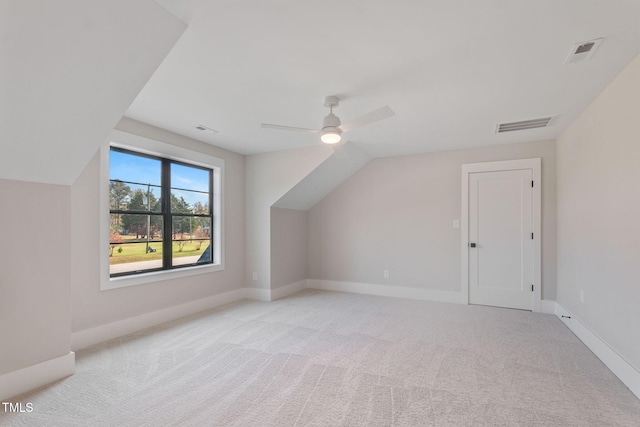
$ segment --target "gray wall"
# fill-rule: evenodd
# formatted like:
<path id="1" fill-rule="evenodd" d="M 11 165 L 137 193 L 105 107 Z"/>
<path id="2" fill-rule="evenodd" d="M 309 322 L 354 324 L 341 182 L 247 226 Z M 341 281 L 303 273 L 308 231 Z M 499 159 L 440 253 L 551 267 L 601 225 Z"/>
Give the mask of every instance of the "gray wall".
<path id="1" fill-rule="evenodd" d="M 271 289 L 301 281 L 307 278 L 306 264 L 307 250 L 307 211 L 271 207 Z"/>
<path id="2" fill-rule="evenodd" d="M 131 317 L 207 297 L 226 291 L 243 287 L 244 262 L 244 157 L 240 155 L 125 118 L 118 124 L 118 129 L 225 159 L 224 217 L 225 269 L 221 271 L 117 289 L 100 291 L 100 261 L 99 242 L 100 196 L 100 152 L 96 153 L 72 186 L 71 199 L 73 226 L 71 230 L 72 258 L 71 294 L 73 315 L 72 320 L 72 331 L 76 332 Z"/>
<path id="3" fill-rule="evenodd" d="M 252 155 L 246 157 L 245 193 L 246 219 L 245 217 L 246 235 L 245 284 L 248 288 L 271 289 L 271 206 L 295 186 L 312 171 L 334 153 L 330 146 L 323 144 L 306 147 Z M 253 280 L 252 276 L 255 271 L 258 280 Z"/>
<path id="4" fill-rule="evenodd" d="M 65 186 L 0 179 L 0 187 L 2 238 L 0 246 L 0 335 L 2 339 L 0 354 L 0 374 L 12 371 L 67 354 L 70 350 L 70 310 L 69 291 L 70 269 L 70 187 Z"/>
<path id="5" fill-rule="evenodd" d="M 640 132 L 638 126 L 638 115 L 640 111 L 640 57 L 637 57 L 559 138 L 557 145 L 558 171 L 558 303 L 568 310 L 638 370 L 640 370 L 640 261 Z M 584 303 L 580 299 L 580 290 L 584 292 Z"/>
<path id="6" fill-rule="evenodd" d="M 460 219 L 461 201 L 461 165 L 465 163 L 541 157 L 543 173 L 542 195 L 543 199 L 543 299 L 556 299 L 556 246 L 555 141 L 503 145 L 484 148 L 375 159 L 308 211 L 308 266 L 309 278 L 431 289 L 457 292 L 461 290 L 460 270 L 460 229 L 452 228 L 452 220 Z M 383 279 L 383 270 L 390 270 L 390 279 Z"/>

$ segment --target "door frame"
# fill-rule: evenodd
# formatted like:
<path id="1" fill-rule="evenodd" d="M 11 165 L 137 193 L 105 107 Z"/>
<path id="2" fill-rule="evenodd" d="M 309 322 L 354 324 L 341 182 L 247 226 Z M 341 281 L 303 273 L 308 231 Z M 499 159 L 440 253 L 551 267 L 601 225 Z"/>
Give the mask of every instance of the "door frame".
<path id="1" fill-rule="evenodd" d="M 462 165 L 461 235 L 461 285 L 464 304 L 469 304 L 469 185 L 471 173 L 493 172 L 528 169 L 532 170 L 532 178 L 534 182 L 532 206 L 532 221 L 534 237 L 533 242 L 533 274 L 534 286 L 532 312 L 540 312 L 542 291 L 541 286 L 542 279 L 541 260 L 541 242 L 542 238 L 541 229 L 541 190 L 542 186 L 541 163 L 541 158 L 523 159 L 465 164 Z"/>

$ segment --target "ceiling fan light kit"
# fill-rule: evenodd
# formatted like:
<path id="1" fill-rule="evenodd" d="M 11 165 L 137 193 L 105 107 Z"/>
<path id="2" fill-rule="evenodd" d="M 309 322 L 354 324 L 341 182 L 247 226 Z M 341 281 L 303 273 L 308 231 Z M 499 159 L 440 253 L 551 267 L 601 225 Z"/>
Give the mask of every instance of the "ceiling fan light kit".
<path id="1" fill-rule="evenodd" d="M 341 133 L 396 115 L 387 105 L 381 108 L 343 125 L 338 117 L 333 114 L 333 108 L 339 106 L 339 98 L 336 96 L 328 96 L 324 98 L 324 106 L 330 109 L 329 113 L 323 120 L 323 124 L 320 130 L 279 125 L 275 124 L 262 123 L 260 127 L 271 129 L 320 133 L 322 142 L 328 144 L 335 144 L 340 142 L 342 138 Z"/>
<path id="2" fill-rule="evenodd" d="M 338 129 L 323 129 L 321 132 L 321 140 L 323 143 L 330 144 L 335 144 L 341 141 L 341 131 Z"/>
<path id="3" fill-rule="evenodd" d="M 333 108 L 339 105 L 339 99 L 335 96 L 328 96 L 324 98 L 324 105 L 330 109 L 330 113 L 323 120 L 323 125 L 321 131 L 321 142 L 328 144 L 334 144 L 340 142 L 342 131 L 339 127 L 341 123 L 340 119 L 332 113 Z"/>

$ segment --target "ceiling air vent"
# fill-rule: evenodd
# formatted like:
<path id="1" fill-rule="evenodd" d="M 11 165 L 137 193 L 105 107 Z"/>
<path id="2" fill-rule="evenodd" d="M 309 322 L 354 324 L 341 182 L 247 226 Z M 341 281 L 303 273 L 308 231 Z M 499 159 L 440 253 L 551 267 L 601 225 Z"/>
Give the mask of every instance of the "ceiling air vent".
<path id="1" fill-rule="evenodd" d="M 501 133 L 513 131 L 524 130 L 546 127 L 548 127 L 553 117 L 544 117 L 546 118 L 541 118 L 521 121 L 498 124 L 496 127 L 496 133 Z"/>
<path id="2" fill-rule="evenodd" d="M 574 63 L 583 61 L 589 59 L 594 53 L 602 41 L 604 39 L 600 38 L 592 40 L 576 43 L 572 48 L 565 62 L 566 63 Z"/>
<path id="3" fill-rule="evenodd" d="M 197 125 L 196 124 L 195 129 L 202 131 L 206 131 L 210 132 L 214 134 L 216 134 L 219 132 L 216 130 L 203 125 Z"/>

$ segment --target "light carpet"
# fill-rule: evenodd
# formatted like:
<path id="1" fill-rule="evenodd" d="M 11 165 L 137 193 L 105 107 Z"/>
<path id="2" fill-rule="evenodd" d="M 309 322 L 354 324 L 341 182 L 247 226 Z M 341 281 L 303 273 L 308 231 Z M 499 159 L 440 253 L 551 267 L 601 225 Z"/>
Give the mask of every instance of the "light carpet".
<path id="1" fill-rule="evenodd" d="M 0 414 L 0 426 L 451 426 L 640 426 L 640 402 L 555 316 L 498 308 L 459 305 L 312 290 L 307 290 L 272 303 L 241 301 L 94 346 L 77 353 L 77 372 L 74 376 L 11 400 L 34 405 L 32 413 Z"/>

